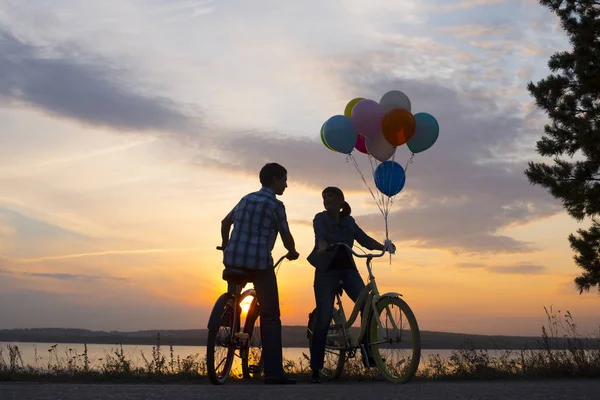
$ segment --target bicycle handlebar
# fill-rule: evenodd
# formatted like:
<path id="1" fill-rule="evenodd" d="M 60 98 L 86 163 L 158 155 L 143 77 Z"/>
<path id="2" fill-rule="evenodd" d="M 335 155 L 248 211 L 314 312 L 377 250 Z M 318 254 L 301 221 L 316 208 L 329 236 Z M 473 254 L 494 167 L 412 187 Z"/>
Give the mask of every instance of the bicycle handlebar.
<path id="1" fill-rule="evenodd" d="M 345 243 L 344 242 L 341 242 L 327 246 L 327 250 L 330 251 L 339 246 L 344 246 L 349 249 L 352 254 L 356 257 L 361 258 L 367 258 L 371 257 L 372 258 L 381 257 L 385 254 L 386 250 L 382 250 L 381 253 L 373 254 L 361 254 L 357 253 L 349 246 Z"/>

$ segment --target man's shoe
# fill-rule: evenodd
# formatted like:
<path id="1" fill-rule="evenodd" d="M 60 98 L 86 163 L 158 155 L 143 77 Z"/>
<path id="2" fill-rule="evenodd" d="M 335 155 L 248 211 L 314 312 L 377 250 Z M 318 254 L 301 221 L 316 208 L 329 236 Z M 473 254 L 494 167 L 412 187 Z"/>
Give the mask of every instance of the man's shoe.
<path id="1" fill-rule="evenodd" d="M 312 383 L 321 383 L 321 380 L 320 375 L 318 370 L 313 370 L 311 374 L 310 381 Z"/>
<path id="2" fill-rule="evenodd" d="M 290 378 L 284 375 L 284 376 L 277 377 L 265 378 L 265 384 L 295 384 L 297 383 L 296 379 Z"/>

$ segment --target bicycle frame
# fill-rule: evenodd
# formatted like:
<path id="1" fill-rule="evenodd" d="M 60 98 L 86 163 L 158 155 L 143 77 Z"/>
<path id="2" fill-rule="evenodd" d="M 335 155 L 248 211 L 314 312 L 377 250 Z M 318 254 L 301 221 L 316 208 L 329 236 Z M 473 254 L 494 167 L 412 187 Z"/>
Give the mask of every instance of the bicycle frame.
<path id="1" fill-rule="evenodd" d="M 233 299 L 234 303 L 233 318 L 234 324 L 234 328 L 229 336 L 229 342 L 233 344 L 235 335 L 241 332 L 236 332 L 240 327 L 236 327 L 240 318 L 240 314 L 238 309 L 241 299 L 245 298 L 246 296 L 251 295 L 256 299 L 256 293 L 254 288 L 250 288 L 243 292 L 240 291 L 246 283 L 242 284 L 240 283 L 236 283 L 234 293 L 227 292 L 221 295 L 221 296 L 217 301 L 213 310 L 218 310 L 217 312 L 221 313 L 227 302 Z M 215 315 L 211 314 L 209 321 L 209 327 L 214 324 L 218 323 L 220 321 L 221 315 Z M 274 265 L 276 269 L 286 257 L 284 254 Z M 222 301 L 222 306 L 216 306 Z M 220 247 L 217 247 L 218 250 L 224 250 Z"/>
<path id="2" fill-rule="evenodd" d="M 256 295 L 256 289 L 252 287 L 242 292 L 244 286 L 248 283 L 253 281 L 253 274 L 249 271 L 225 270 L 223 276 L 228 283 L 228 288 L 226 292 L 221 294 L 213 306 L 208 322 L 207 363 L 207 372 L 211 383 L 219 385 L 225 383 L 231 371 L 234 358 L 238 357 L 242 359 L 242 371 L 245 377 L 249 377 L 250 373 L 248 361 L 251 336 L 260 305 Z M 247 296 L 253 296 L 243 327 L 242 324 L 242 316 L 243 312 L 240 303 Z M 226 356 L 215 359 L 217 348 L 226 348 Z M 276 262 L 273 268 L 278 268 L 287 254 Z M 231 328 L 229 332 L 219 332 L 222 325 Z M 220 246 L 217 250 L 224 250 Z"/>
<path id="3" fill-rule="evenodd" d="M 338 306 L 337 317 L 344 320 L 341 321 L 344 347 L 328 346 L 330 348 L 349 349 L 360 348 L 363 340 L 369 328 L 368 322 L 373 315 L 380 329 L 384 329 L 377 311 L 377 303 L 381 297 L 372 271 L 371 262 L 373 258 L 382 257 L 385 253 L 385 249 L 378 254 L 357 254 L 351 247 L 344 243 L 339 243 L 332 246 L 344 246 L 349 249 L 354 256 L 360 258 L 367 258 L 366 263 L 369 279 L 368 283 L 361 292 L 354 306 L 350 317 L 346 319 L 342 303 L 340 294 L 336 292 L 336 302 Z M 357 318 L 359 313 L 364 307 L 364 311 L 362 314 L 360 331 L 355 343 L 353 343 L 350 328 Z M 400 296 L 400 294 L 394 293 L 387 293 L 383 296 L 389 296 L 391 295 Z M 393 327 L 397 329 L 396 323 L 392 320 Z M 380 342 L 371 342 L 368 344 L 376 344 Z"/>

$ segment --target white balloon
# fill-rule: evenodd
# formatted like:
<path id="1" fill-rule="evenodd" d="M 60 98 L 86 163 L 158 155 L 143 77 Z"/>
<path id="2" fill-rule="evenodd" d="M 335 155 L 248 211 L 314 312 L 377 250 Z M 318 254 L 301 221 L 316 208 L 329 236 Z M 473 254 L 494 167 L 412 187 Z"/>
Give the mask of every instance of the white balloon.
<path id="1" fill-rule="evenodd" d="M 383 108 L 385 113 L 395 108 L 402 108 L 411 111 L 411 103 L 407 95 L 401 91 L 395 90 L 391 90 L 384 94 L 381 99 L 379 103 Z"/>
<path id="2" fill-rule="evenodd" d="M 389 160 L 393 156 L 395 152 L 397 147 L 390 144 L 385 138 L 383 134 L 379 134 L 376 138 L 366 138 L 365 142 L 367 150 L 371 156 L 378 160 L 382 162 Z"/>

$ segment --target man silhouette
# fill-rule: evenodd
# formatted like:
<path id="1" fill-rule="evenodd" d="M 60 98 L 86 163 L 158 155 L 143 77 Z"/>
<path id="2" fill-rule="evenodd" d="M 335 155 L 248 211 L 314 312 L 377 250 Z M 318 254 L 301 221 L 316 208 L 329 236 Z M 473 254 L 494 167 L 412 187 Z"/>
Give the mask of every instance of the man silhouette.
<path id="1" fill-rule="evenodd" d="M 268 163 L 261 170 L 259 175 L 262 186 L 261 190 L 245 195 L 222 222 L 222 247 L 224 251 L 224 266 L 251 269 L 251 276 L 260 306 L 260 311 L 265 379 L 266 384 L 295 384 L 297 381 L 284 375 L 282 353 L 282 335 L 277 282 L 271 252 L 279 233 L 288 252 L 286 256 L 289 260 L 296 260 L 299 256 L 295 248 L 294 239 L 290 232 L 284 205 L 276 196 L 282 195 L 287 186 L 287 169 L 276 163 Z M 234 229 L 229 236 L 232 224 Z"/>

